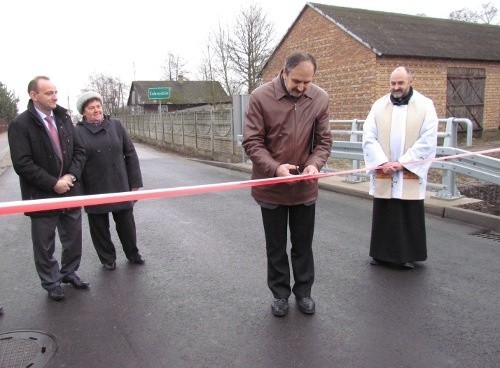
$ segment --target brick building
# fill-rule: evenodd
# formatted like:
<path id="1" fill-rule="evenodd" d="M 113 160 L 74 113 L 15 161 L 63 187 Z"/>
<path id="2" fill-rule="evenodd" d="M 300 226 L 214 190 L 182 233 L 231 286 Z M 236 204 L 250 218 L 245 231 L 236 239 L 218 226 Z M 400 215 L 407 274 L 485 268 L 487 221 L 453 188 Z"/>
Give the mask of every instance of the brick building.
<path id="1" fill-rule="evenodd" d="M 395 67 L 403 65 L 409 67 L 414 73 L 414 88 L 434 100 L 439 118 L 451 117 L 470 118 L 476 131 L 500 129 L 500 26 L 462 22 L 450 20 L 348 8 L 311 3 L 307 3 L 274 51 L 261 73 L 263 81 L 268 81 L 277 75 L 287 55 L 298 50 L 309 52 L 317 57 L 318 67 L 315 82 L 327 91 L 331 98 L 330 106 L 332 119 L 365 119 L 373 102 L 389 90 L 389 74 Z"/>

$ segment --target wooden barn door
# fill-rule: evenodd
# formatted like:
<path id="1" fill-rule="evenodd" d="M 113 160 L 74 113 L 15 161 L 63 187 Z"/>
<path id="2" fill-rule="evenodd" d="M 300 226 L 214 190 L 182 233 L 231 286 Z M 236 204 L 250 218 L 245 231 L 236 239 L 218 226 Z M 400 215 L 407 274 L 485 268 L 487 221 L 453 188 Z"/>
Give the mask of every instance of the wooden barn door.
<path id="1" fill-rule="evenodd" d="M 448 68 L 447 77 L 447 117 L 466 118 L 470 119 L 473 124 L 473 128 L 475 132 L 483 130 L 483 117 L 484 101 L 485 79 L 485 69 L 481 68 Z"/>

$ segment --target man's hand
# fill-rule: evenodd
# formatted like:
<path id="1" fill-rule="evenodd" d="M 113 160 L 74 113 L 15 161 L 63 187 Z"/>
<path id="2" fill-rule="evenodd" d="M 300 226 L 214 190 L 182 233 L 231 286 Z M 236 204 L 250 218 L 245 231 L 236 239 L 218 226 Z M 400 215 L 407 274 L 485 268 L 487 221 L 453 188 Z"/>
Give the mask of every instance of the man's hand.
<path id="1" fill-rule="evenodd" d="M 58 180 L 56 184 L 53 189 L 56 193 L 61 194 L 68 192 L 74 185 L 69 174 L 66 174 Z"/>
<path id="2" fill-rule="evenodd" d="M 304 175 L 314 175 L 320 173 L 315 165 L 309 165 L 307 166 L 306 166 L 302 173 Z M 316 178 L 311 178 L 313 179 L 302 180 L 305 181 L 307 183 L 311 183 L 316 182 L 319 180 Z"/>
<path id="3" fill-rule="evenodd" d="M 307 175 L 311 175 L 318 174 L 319 172 L 316 166 L 312 165 L 307 165 L 309 166 L 306 166 L 302 173 L 302 174 Z"/>
<path id="4" fill-rule="evenodd" d="M 297 167 L 296 165 L 286 164 L 280 164 L 276 170 L 275 175 L 277 177 L 287 176 L 294 175 L 297 171 Z"/>
<path id="5" fill-rule="evenodd" d="M 283 164 L 278 167 L 276 171 L 275 176 L 280 176 L 303 175 L 311 175 L 318 174 L 318 169 L 313 165 L 307 165 L 301 173 L 299 166 L 295 165 L 287 164 Z M 307 179 L 307 182 L 317 181 L 319 179 Z M 290 185 L 296 184 L 298 182 L 289 182 Z"/>
<path id="6" fill-rule="evenodd" d="M 73 182 L 72 178 L 70 174 L 66 174 L 59 179 L 62 180 L 60 179 L 65 180 L 72 184 L 73 183 Z M 70 185 L 72 186 L 74 185 Z"/>
<path id="7" fill-rule="evenodd" d="M 403 170 L 404 166 L 400 163 L 396 161 L 394 162 L 388 162 L 382 165 L 381 164 L 381 169 L 384 174 L 394 174 L 395 172 Z"/>

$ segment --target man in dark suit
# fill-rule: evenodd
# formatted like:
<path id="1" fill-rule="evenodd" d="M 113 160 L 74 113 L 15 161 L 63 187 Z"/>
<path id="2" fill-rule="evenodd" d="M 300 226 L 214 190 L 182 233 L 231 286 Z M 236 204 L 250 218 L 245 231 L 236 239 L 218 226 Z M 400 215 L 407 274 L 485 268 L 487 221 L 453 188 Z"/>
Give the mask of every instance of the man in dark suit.
<path id="1" fill-rule="evenodd" d="M 22 198 L 27 200 L 63 197 L 80 194 L 78 179 L 81 174 L 85 159 L 85 150 L 75 137 L 73 124 L 66 110 L 57 104 L 57 89 L 48 77 L 38 76 L 29 82 L 28 89 L 30 99 L 27 110 L 15 118 L 9 126 L 8 135 L 11 156 L 14 169 L 19 176 Z M 54 300 L 62 300 L 65 295 L 61 283 L 68 283 L 79 289 L 87 289 L 89 284 L 81 280 L 76 273 L 80 264 L 82 248 L 82 221 L 80 207 L 55 210 L 25 213 L 31 218 L 31 231 L 35 264 L 43 288 L 48 291 L 49 297 Z M 62 245 L 61 266 L 54 257 L 56 228 Z"/>

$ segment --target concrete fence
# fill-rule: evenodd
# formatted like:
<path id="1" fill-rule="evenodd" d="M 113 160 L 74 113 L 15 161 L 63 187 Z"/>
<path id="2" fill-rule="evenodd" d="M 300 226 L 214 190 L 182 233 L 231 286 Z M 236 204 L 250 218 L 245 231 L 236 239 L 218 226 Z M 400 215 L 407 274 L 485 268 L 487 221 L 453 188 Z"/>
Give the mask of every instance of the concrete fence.
<path id="1" fill-rule="evenodd" d="M 232 109 L 220 109 L 216 110 L 182 111 L 159 114 L 127 115 L 116 116 L 121 120 L 131 137 L 137 140 L 173 151 L 188 156 L 223 162 L 241 162 L 242 156 L 242 149 L 238 144 L 234 133 Z"/>

